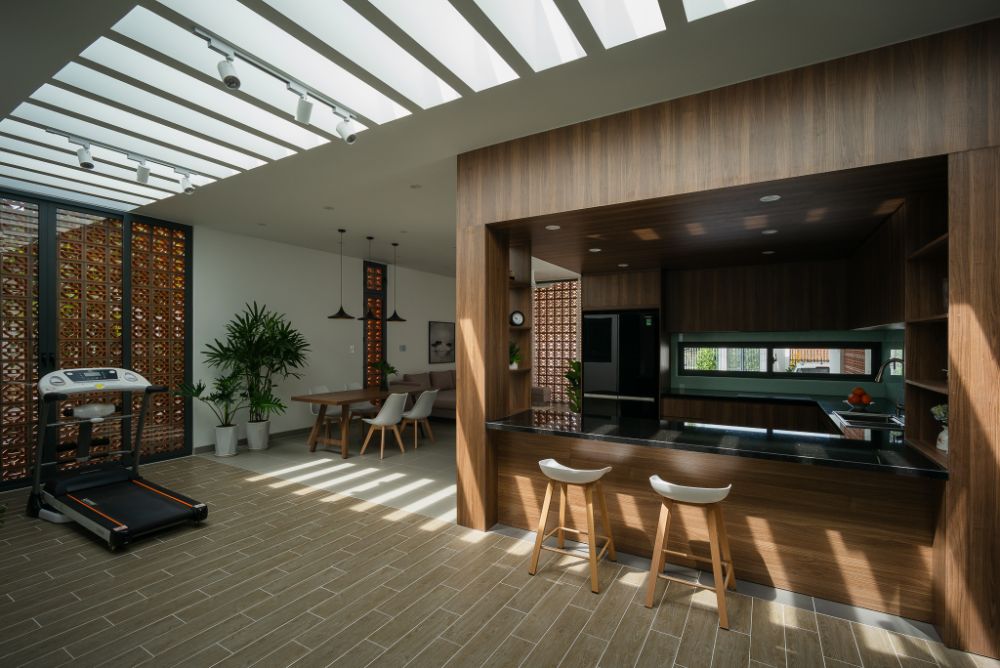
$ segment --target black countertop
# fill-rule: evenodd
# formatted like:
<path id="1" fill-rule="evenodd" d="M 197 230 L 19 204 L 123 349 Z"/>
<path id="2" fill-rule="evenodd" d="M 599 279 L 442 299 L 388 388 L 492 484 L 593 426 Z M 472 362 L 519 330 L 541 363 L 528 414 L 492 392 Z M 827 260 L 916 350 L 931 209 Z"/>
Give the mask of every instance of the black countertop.
<path id="1" fill-rule="evenodd" d="M 487 429 L 517 432 L 539 433 L 617 443 L 792 462 L 801 464 L 870 470 L 895 475 L 947 479 L 946 470 L 903 441 L 902 431 L 848 429 L 841 435 L 759 429 L 733 426 L 639 418 L 612 418 L 580 415 L 559 410 L 528 410 L 503 419 L 486 422 Z M 795 397 L 788 395 L 787 400 L 817 403 L 827 413 L 840 407 L 840 397 Z M 777 399 L 769 395 L 751 396 L 747 399 Z M 685 396 L 704 396 L 691 393 Z"/>

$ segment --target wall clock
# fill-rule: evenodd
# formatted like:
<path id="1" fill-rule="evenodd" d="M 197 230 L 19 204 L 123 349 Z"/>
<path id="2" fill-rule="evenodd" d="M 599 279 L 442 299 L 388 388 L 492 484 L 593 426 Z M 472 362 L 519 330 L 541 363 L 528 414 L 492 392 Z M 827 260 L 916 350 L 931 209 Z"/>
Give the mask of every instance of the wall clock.
<path id="1" fill-rule="evenodd" d="M 509 320 L 511 325 L 516 326 L 522 326 L 525 322 L 525 316 L 521 311 L 515 310 L 510 315 Z"/>

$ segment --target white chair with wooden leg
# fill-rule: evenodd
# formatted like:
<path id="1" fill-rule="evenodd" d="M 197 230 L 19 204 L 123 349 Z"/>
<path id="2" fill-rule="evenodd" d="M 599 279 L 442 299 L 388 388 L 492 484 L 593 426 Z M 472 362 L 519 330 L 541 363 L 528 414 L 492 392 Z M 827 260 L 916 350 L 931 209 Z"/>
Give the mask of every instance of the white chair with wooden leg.
<path id="1" fill-rule="evenodd" d="M 364 422 L 370 425 L 368 433 L 364 441 L 360 454 L 363 455 L 375 431 L 380 429 L 381 435 L 379 460 L 384 458 L 385 435 L 386 429 L 391 429 L 401 452 L 405 453 L 405 449 L 400 435 L 399 428 L 405 403 L 408 395 L 404 393 L 393 393 L 385 400 L 377 415 L 373 418 L 363 418 Z"/>
<path id="2" fill-rule="evenodd" d="M 422 425 L 426 435 L 433 443 L 435 439 L 428 419 L 433 409 L 439 390 L 436 389 L 422 392 L 419 396 L 412 409 L 402 414 L 402 430 L 405 431 L 408 424 L 412 424 L 414 431 L 414 448 L 418 448 L 419 438 L 419 431 Z"/>
<path id="3" fill-rule="evenodd" d="M 605 556 L 612 561 L 616 561 L 616 555 L 601 479 L 606 474 L 611 471 L 611 466 L 600 469 L 574 469 L 564 466 L 553 459 L 539 461 L 539 466 L 545 476 L 549 479 L 539 520 L 537 533 L 528 573 L 533 575 L 537 572 L 540 553 L 542 549 L 572 556 L 582 556 L 577 553 L 564 549 L 565 534 L 586 535 L 590 566 L 591 588 L 594 593 L 599 593 L 598 561 Z M 565 527 L 569 485 L 582 487 L 586 504 L 587 531 L 581 531 Z M 553 490 L 558 484 L 560 496 L 559 524 L 549 532 L 545 532 Z M 600 509 L 605 536 L 598 536 L 596 528 L 594 509 L 595 497 Z M 557 534 L 557 547 L 551 547 L 542 543 L 553 534 Z M 600 539 L 604 539 L 604 545 L 598 550 L 597 544 Z"/>
<path id="4" fill-rule="evenodd" d="M 360 418 L 373 417 L 378 413 L 378 408 L 370 402 L 364 401 L 350 404 L 351 414 Z M 359 390 L 364 389 L 362 384 L 358 382 L 350 382 L 345 389 L 349 390 Z"/>
<path id="5" fill-rule="evenodd" d="M 650 477 L 651 488 L 661 497 L 661 507 L 647 585 L 646 607 L 651 608 L 654 602 L 657 579 L 675 580 L 688 585 L 714 590 L 717 598 L 720 628 L 729 628 L 725 596 L 725 589 L 735 589 L 735 579 L 731 554 L 722 511 L 722 501 L 729 495 L 732 485 L 721 488 L 705 488 L 676 485 L 663 480 L 657 474 Z M 671 512 L 676 505 L 682 505 L 703 508 L 708 526 L 711 560 L 696 556 L 667 549 L 670 519 Z M 693 561 L 712 564 L 714 582 L 712 587 L 669 576 L 663 573 L 667 554 Z"/>

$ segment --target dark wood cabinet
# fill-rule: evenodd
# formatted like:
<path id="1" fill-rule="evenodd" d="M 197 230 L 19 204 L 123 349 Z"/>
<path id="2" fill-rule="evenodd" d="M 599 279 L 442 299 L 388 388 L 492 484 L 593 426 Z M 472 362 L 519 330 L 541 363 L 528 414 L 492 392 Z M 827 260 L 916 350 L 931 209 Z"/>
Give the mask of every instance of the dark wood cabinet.
<path id="1" fill-rule="evenodd" d="M 660 289 L 661 279 L 659 269 L 652 270 L 628 271 L 598 274 L 583 274 L 581 285 L 581 307 L 584 311 L 646 308 L 659 310 L 661 302 L 661 293 Z"/>
<path id="2" fill-rule="evenodd" d="M 854 252 L 849 261 L 850 273 L 843 278 L 849 284 L 847 309 L 850 328 L 866 328 L 901 323 L 904 319 L 904 308 L 905 238 L 907 231 L 907 214 L 912 205 L 907 203 L 902 205 Z"/>
<path id="3" fill-rule="evenodd" d="M 661 418 L 704 422 L 714 424 L 823 433 L 837 433 L 829 419 L 813 401 L 805 400 L 800 403 L 702 397 L 664 396 L 661 401 Z"/>

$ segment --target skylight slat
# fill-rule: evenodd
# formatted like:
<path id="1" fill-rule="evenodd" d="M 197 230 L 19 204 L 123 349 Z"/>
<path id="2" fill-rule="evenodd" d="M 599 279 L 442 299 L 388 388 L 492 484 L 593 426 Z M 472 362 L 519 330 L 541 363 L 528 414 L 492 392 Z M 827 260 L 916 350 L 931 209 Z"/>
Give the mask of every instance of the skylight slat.
<path id="1" fill-rule="evenodd" d="M 478 6 L 497 27 L 531 67 L 537 72 L 580 58 L 586 55 L 575 35 L 552 0 L 534 0 L 530 2 L 512 2 L 508 0 L 474 0 Z"/>
<path id="2" fill-rule="evenodd" d="M 144 155 L 154 160 L 158 158 L 174 165 L 200 172 L 216 178 L 224 178 L 239 173 L 234 169 L 136 137 L 129 135 L 28 103 L 22 103 L 12 112 L 12 116 L 108 145 L 114 147 Z"/>
<path id="3" fill-rule="evenodd" d="M 477 92 L 518 78 L 514 71 L 490 45 L 447 0 L 369 0 L 376 8 L 412 37 L 419 44 L 470 87 Z"/>
<path id="4" fill-rule="evenodd" d="M 3 135 L 0 135 L 0 151 L 5 151 L 22 154 L 48 162 L 79 169 L 79 165 L 76 154 L 42 146 Z M 99 156 L 93 156 L 98 160 L 95 172 L 127 181 L 136 181 L 136 170 L 99 161 Z M 179 183 L 175 180 L 169 181 L 151 173 L 148 187 L 161 189 L 164 194 L 173 194 L 179 192 Z M 152 167 L 153 162 L 146 165 Z"/>
<path id="5" fill-rule="evenodd" d="M 110 76 L 76 63 L 70 63 L 54 76 L 56 80 L 139 111 L 196 131 L 206 136 L 214 137 L 227 143 L 275 160 L 293 155 L 295 151 L 180 104 L 176 103 Z"/>
<path id="6" fill-rule="evenodd" d="M 191 31 L 182 28 L 143 7 L 136 7 L 112 28 L 112 29 L 218 81 L 217 63 L 221 60 L 221 56 L 208 48 L 205 41 Z M 237 63 L 242 84 L 240 91 L 257 99 L 291 119 L 298 99 L 281 81 L 245 63 L 241 66 Z M 334 136 L 340 119 L 327 109 L 314 109 L 311 125 Z M 213 90 L 234 100 L 238 98 L 225 89 L 220 81 Z M 158 64 L 174 74 L 170 77 L 173 81 L 179 77 L 191 79 L 174 68 Z M 183 99 L 188 99 L 182 88 L 179 94 Z M 143 81 L 141 70 L 138 76 L 132 76 Z"/>
<path id="7" fill-rule="evenodd" d="M 157 0 L 162 4 L 179 13 L 238 47 L 296 78 L 307 85 L 352 109 L 377 123 L 385 123 L 409 115 L 409 111 L 360 79 L 315 51 L 235 0 Z M 290 93 L 290 108 L 294 109 L 295 97 Z M 244 65 L 240 70 L 253 69 L 248 65 Z M 208 50 L 203 41 L 202 49 Z"/>
<path id="8" fill-rule="evenodd" d="M 666 28 L 658 0 L 578 0 L 603 45 L 607 49 L 665 30 Z"/>
<path id="9" fill-rule="evenodd" d="M 55 176 L 79 181 L 152 199 L 161 199 L 170 196 L 174 193 L 154 189 L 135 182 L 134 173 L 131 181 L 119 180 L 101 173 L 99 167 L 94 170 L 85 170 L 77 165 L 73 166 L 48 162 L 44 160 L 11 153 L 5 150 L 0 150 L 0 162 L 10 166 L 44 172 Z"/>
<path id="10" fill-rule="evenodd" d="M 138 206 L 95 196 L 86 195 L 78 192 L 29 182 L 0 175 L 0 187 L 35 195 L 45 197 L 58 199 L 125 212 L 134 210 Z"/>
<path id="11" fill-rule="evenodd" d="M 57 187 L 62 189 L 90 194 L 139 206 L 151 203 L 156 200 L 128 194 L 94 185 L 79 182 L 46 174 L 41 174 L 16 167 L 0 164 L 0 175 Z"/>
<path id="12" fill-rule="evenodd" d="M 325 138 L 305 128 L 238 98 L 222 88 L 208 84 L 103 36 L 81 53 L 84 58 L 182 99 L 193 105 L 224 115 L 302 149 L 308 149 L 327 143 Z M 204 45 L 197 37 L 188 34 L 168 22 L 158 19 L 163 23 Z M 213 59 L 210 75 L 217 76 Z M 132 12 L 140 10 L 152 14 L 140 7 Z"/>
<path id="13" fill-rule="evenodd" d="M 303 2 L 299 0 L 263 0 L 268 4 L 413 102 L 425 109 L 451 101 L 461 96 L 455 90 L 414 57 L 342 0 L 324 0 L 320 2 Z"/>
<path id="14" fill-rule="evenodd" d="M 66 154 L 75 164 L 76 160 L 75 152 L 77 147 L 69 144 L 64 137 L 52 134 L 32 125 L 26 124 L 11 118 L 0 120 L 0 132 L 15 138 L 27 140 L 34 143 L 52 147 Z M 134 168 L 136 163 L 127 159 L 125 155 L 118 152 L 105 149 L 98 146 L 91 146 L 92 157 L 99 162 L 109 163 L 127 168 Z M 172 168 L 153 162 L 148 162 L 147 166 L 151 169 L 151 175 L 170 182 L 166 187 L 172 190 L 179 187 L 179 177 Z M 195 185 L 201 186 L 214 182 L 214 179 L 198 174 L 192 174 L 190 178 Z"/>
<path id="15" fill-rule="evenodd" d="M 686 15 L 689 22 L 690 22 L 746 4 L 754 0 L 683 0 Z"/>
<path id="16" fill-rule="evenodd" d="M 130 133 L 175 146 L 181 149 L 247 170 L 263 165 L 264 161 L 162 124 L 64 89 L 58 88 L 49 84 L 43 84 L 30 98 L 80 115 L 87 116 L 108 125 L 112 125 Z"/>

